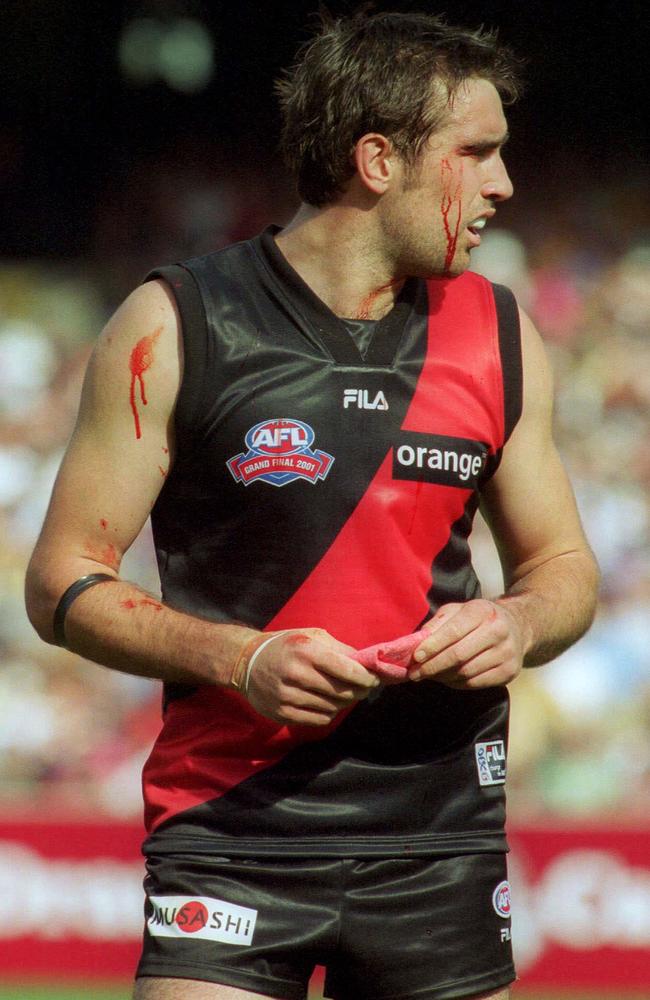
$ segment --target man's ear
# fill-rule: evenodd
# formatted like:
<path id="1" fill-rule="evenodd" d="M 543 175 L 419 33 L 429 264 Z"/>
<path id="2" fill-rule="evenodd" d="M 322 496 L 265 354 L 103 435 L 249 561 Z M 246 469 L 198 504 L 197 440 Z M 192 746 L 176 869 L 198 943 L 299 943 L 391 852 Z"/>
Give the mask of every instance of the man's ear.
<path id="1" fill-rule="evenodd" d="M 352 155 L 353 162 L 356 168 L 357 174 L 364 187 L 376 195 L 381 195 L 386 191 L 394 176 L 396 164 L 396 156 L 394 148 L 390 140 L 380 133 L 368 133 L 361 137 L 357 142 Z"/>

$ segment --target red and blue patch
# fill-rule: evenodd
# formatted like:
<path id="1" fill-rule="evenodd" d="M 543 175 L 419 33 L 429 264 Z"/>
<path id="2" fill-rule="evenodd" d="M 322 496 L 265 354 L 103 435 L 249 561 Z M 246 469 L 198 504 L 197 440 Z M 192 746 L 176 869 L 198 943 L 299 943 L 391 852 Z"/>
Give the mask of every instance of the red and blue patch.
<path id="1" fill-rule="evenodd" d="M 510 886 L 508 881 L 504 880 L 497 885 L 492 895 L 492 901 L 495 912 L 504 919 L 509 919 L 511 916 L 511 903 Z"/>
<path id="2" fill-rule="evenodd" d="M 277 418 L 260 422 L 249 429 L 245 437 L 245 443 L 248 450 L 228 460 L 227 465 L 235 480 L 246 486 L 255 481 L 264 481 L 276 486 L 282 486 L 299 479 L 305 479 L 313 483 L 326 478 L 335 459 L 329 453 L 311 449 L 316 435 L 308 424 L 291 418 Z"/>

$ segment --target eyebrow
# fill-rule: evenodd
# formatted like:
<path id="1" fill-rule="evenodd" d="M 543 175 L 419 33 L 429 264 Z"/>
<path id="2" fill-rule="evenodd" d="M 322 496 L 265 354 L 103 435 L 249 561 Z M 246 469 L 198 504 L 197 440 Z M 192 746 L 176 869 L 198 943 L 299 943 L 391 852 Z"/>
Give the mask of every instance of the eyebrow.
<path id="1" fill-rule="evenodd" d="M 506 131 L 502 137 L 498 139 L 473 142 L 469 142 L 462 145 L 463 150 L 478 154 L 483 154 L 502 147 L 509 141 L 510 133 Z"/>

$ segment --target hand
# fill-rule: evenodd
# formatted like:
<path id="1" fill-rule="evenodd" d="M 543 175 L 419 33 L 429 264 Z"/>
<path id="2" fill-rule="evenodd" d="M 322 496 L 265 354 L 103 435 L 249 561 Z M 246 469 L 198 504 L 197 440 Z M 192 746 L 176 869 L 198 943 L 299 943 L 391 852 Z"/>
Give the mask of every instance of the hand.
<path id="1" fill-rule="evenodd" d="M 379 685 L 379 679 L 351 658 L 353 648 L 339 642 L 325 631 L 316 627 L 288 632 L 279 636 L 265 646 L 256 658 L 249 678 L 247 696 L 250 703 L 260 714 L 277 722 L 289 725 L 325 726 L 330 724 L 339 712 L 367 696 L 371 690 Z"/>
<path id="2" fill-rule="evenodd" d="M 507 684 L 519 674 L 523 666 L 524 646 L 523 630 L 516 616 L 502 603 L 477 599 L 464 603 L 452 603 L 442 606 L 424 628 L 429 634 L 414 653 L 414 658 L 420 665 L 410 671 L 409 678 L 415 681 L 432 678 L 452 688 L 472 690 Z"/>

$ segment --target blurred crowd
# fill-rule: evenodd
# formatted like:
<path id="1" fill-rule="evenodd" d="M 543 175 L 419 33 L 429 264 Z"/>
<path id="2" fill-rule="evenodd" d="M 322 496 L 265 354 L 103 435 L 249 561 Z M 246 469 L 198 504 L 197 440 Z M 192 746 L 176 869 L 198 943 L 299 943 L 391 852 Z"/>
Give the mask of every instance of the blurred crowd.
<path id="1" fill-rule="evenodd" d="M 513 713 L 509 781 L 511 818 L 521 820 L 650 818 L 650 402 L 650 220 L 643 216 L 640 182 L 630 177 L 602 186 L 592 179 L 575 185 L 573 196 L 547 194 L 543 210 L 507 216 L 507 228 L 487 230 L 472 265 L 491 279 L 511 286 L 546 340 L 556 378 L 556 437 L 574 484 L 586 531 L 601 563 L 604 579 L 598 616 L 590 633 L 554 663 L 524 673 L 512 686 Z M 151 266 L 218 247 L 287 217 L 292 199 L 276 178 L 247 169 L 193 166 L 191 156 L 182 163 L 142 164 L 126 187 L 108 191 L 97 212 L 95 246 L 91 261 L 0 261 L 0 681 L 0 812 L 18 814 L 51 812 L 138 817 L 140 810 L 139 772 L 160 722 L 160 685 L 106 670 L 38 641 L 22 607 L 24 570 L 43 518 L 56 471 L 74 421 L 83 374 L 93 339 L 113 309 Z M 122 574 L 159 593 L 149 528 L 145 529 L 126 558 Z M 498 561 L 485 526 L 480 521 L 475 532 L 475 558 L 488 597 L 501 588 Z"/>

